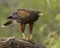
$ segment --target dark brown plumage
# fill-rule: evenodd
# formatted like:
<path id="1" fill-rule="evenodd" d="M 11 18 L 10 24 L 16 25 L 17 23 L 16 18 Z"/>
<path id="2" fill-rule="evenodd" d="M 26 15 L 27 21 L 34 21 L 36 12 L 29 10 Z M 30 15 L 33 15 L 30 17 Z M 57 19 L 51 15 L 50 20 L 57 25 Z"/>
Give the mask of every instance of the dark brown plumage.
<path id="1" fill-rule="evenodd" d="M 4 24 L 4 26 L 11 24 L 13 21 L 14 20 L 15 20 L 19 23 L 21 23 L 20 26 L 20 30 L 23 34 L 23 38 L 25 38 L 24 32 L 25 28 L 25 25 L 28 24 L 29 24 L 29 28 L 30 40 L 32 37 L 31 33 L 32 34 L 33 25 L 34 23 L 42 14 L 40 11 L 28 9 L 18 9 L 17 11 L 7 18 L 10 19 L 7 23 Z"/>

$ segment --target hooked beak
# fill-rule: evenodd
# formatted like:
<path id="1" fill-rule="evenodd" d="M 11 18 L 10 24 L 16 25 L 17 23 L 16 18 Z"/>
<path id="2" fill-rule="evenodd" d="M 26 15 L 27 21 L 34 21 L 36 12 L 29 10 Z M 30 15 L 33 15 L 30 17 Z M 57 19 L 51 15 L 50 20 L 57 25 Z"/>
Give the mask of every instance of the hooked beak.
<path id="1" fill-rule="evenodd" d="M 43 16 L 43 13 L 39 13 L 39 16 Z"/>

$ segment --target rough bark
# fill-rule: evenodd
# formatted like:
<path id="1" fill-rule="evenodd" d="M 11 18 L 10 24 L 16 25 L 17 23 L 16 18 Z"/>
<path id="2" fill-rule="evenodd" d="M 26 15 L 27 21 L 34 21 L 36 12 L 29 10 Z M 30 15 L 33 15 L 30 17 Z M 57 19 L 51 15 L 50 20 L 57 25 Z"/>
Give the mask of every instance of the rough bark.
<path id="1" fill-rule="evenodd" d="M 26 40 L 19 38 L 11 37 L 9 38 L 0 38 L 0 48 L 47 48 L 43 45 L 41 45 L 37 43 L 34 39 L 30 40 Z"/>

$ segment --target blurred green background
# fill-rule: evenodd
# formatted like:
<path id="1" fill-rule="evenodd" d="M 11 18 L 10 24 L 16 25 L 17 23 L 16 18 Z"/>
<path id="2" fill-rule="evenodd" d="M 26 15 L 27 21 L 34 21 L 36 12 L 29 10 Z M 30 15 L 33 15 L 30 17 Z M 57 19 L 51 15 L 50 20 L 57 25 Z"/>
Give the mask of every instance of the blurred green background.
<path id="1" fill-rule="evenodd" d="M 23 8 L 27 8 L 31 9 L 40 10 L 44 15 L 38 19 L 39 20 L 35 22 L 33 32 L 33 38 L 37 40 L 39 42 L 46 45 L 47 47 L 48 48 L 60 48 L 60 0 L 0 0 L 0 37 L 12 37 L 10 36 L 22 37 L 22 33 L 19 32 L 19 24 L 18 23 L 14 24 L 12 24 L 4 28 L 1 27 L 3 23 L 4 24 L 7 20 L 7 17 L 17 10 L 18 9 Z M 25 32 L 27 35 L 28 37 L 28 26 L 27 24 L 25 31 Z"/>

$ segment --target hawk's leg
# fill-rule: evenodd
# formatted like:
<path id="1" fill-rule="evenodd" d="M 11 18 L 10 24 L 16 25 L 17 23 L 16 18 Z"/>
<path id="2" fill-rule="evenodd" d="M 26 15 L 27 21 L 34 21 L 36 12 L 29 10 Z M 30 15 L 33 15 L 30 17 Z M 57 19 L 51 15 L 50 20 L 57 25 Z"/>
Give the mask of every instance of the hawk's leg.
<path id="1" fill-rule="evenodd" d="M 29 23 L 29 31 L 30 37 L 29 35 L 31 41 L 32 38 L 32 33 L 33 27 L 33 23 Z"/>
<path id="2" fill-rule="evenodd" d="M 22 24 L 21 22 L 20 29 L 20 30 L 23 34 L 22 33 L 24 40 L 26 38 L 24 33 L 25 27 L 26 24 Z"/>

